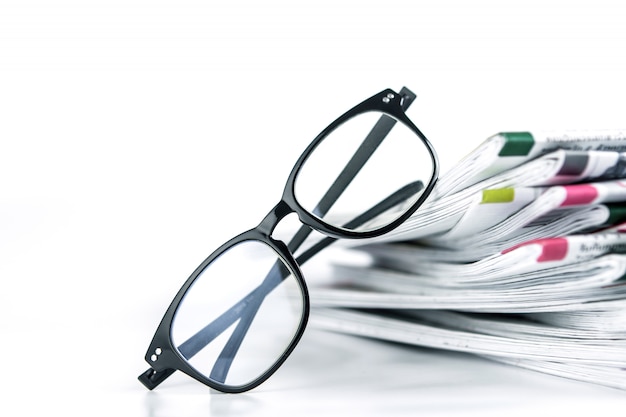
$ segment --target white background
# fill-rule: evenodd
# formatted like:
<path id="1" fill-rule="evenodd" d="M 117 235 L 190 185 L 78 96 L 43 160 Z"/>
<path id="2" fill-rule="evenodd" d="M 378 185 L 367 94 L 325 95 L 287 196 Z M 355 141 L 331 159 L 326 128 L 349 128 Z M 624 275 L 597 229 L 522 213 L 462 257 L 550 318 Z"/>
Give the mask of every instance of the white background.
<path id="1" fill-rule="evenodd" d="M 182 281 L 221 242 L 256 224 L 278 200 L 291 166 L 306 144 L 329 122 L 356 103 L 385 88 L 409 87 L 419 95 L 408 114 L 437 147 L 444 170 L 490 135 L 503 130 L 625 128 L 626 11 L 619 1 L 339 1 L 172 1 L 110 0 L 60 1 L 0 0 L 0 293 L 1 415 L 131 415 L 474 415 L 590 413 L 624 415 L 626 393 L 503 366 L 467 356 L 406 347 L 310 331 L 285 366 L 260 389 L 238 396 L 217 394 L 183 376 L 176 376 L 153 392 L 147 392 L 134 378 L 147 367 L 142 358 L 159 319 Z"/>

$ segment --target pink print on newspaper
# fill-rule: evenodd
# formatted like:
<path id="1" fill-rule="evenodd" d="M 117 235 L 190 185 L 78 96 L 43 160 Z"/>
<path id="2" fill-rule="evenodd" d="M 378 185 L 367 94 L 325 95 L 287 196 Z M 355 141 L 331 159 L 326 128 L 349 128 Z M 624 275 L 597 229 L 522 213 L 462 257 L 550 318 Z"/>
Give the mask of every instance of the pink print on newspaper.
<path id="1" fill-rule="evenodd" d="M 502 254 L 505 254 L 523 246 L 534 245 L 538 245 L 541 247 L 541 251 L 536 260 L 538 262 L 561 261 L 567 257 L 569 247 L 567 238 L 544 238 L 542 239 L 535 239 L 512 247 L 503 251 Z"/>
<path id="2" fill-rule="evenodd" d="M 626 201 L 626 182 L 621 181 L 610 181 L 594 183 L 567 185 L 562 186 L 565 191 L 565 197 L 560 206 L 564 207 L 584 205 L 609 202 L 619 202 Z"/>

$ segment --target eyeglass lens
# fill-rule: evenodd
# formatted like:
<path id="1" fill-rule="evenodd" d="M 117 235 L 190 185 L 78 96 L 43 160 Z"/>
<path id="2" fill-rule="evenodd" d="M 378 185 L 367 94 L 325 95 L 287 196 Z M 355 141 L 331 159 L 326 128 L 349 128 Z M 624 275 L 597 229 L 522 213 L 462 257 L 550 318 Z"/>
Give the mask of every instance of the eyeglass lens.
<path id="1" fill-rule="evenodd" d="M 268 245 L 259 241 L 244 241 L 230 248 L 204 269 L 185 295 L 178 308 L 171 326 L 172 341 L 181 354 L 195 370 L 215 382 L 231 386 L 243 386 L 255 380 L 274 365 L 291 343 L 304 317 L 303 293 L 299 283 L 288 270 L 276 252 Z M 243 331 L 236 331 L 238 326 L 248 327 Z M 205 329 L 208 325 L 213 327 L 208 333 Z M 226 311 L 231 317 L 222 316 Z"/>
<path id="2" fill-rule="evenodd" d="M 302 165 L 295 182 L 295 198 L 308 211 L 328 224 L 348 230 L 362 232 L 374 230 L 391 223 L 404 214 L 419 198 L 424 188 L 418 187 L 399 204 L 366 223 L 355 227 L 346 226 L 354 217 L 370 209 L 405 186 L 419 182 L 426 184 L 430 182 L 433 171 L 433 160 L 424 143 L 416 133 L 403 123 L 385 114 L 373 111 L 360 114 L 344 123 L 334 130 L 319 144 Z M 363 153 L 368 160 L 360 165 L 357 173 L 348 173 L 355 176 L 337 200 L 329 207 L 318 207 L 319 202 L 339 177 L 346 176 L 345 169 L 347 163 L 356 154 Z"/>

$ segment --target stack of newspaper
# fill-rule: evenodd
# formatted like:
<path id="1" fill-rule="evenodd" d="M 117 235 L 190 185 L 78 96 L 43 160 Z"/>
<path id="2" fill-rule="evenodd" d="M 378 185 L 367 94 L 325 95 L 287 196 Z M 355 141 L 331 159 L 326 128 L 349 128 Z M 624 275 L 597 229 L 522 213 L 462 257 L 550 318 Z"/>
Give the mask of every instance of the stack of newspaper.
<path id="1" fill-rule="evenodd" d="M 556 133 L 526 132 L 501 133 L 488 139 L 441 177 L 431 198 L 403 225 L 389 234 L 360 245 L 342 249 L 341 256 L 334 257 L 332 285 L 312 289 L 312 324 L 329 330 L 423 346 L 469 352 L 506 363 L 579 380 L 626 389 L 626 205 L 626 131 Z"/>

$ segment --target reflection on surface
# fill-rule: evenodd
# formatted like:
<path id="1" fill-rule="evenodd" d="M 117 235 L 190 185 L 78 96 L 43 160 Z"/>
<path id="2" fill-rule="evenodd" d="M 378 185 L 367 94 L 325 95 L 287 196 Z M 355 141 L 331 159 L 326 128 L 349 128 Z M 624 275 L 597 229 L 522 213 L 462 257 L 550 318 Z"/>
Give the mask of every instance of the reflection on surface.
<path id="1" fill-rule="evenodd" d="M 239 394 L 235 395 L 225 394 L 206 388 L 203 393 L 199 393 L 195 390 L 190 388 L 190 394 L 186 394 L 182 391 L 189 387 L 180 386 L 176 393 L 170 392 L 161 393 L 154 391 L 146 393 L 144 404 L 145 406 L 145 415 L 149 417 L 176 416 L 234 416 L 255 415 L 262 411 L 262 401 L 248 394 Z"/>
<path id="2" fill-rule="evenodd" d="M 211 416 L 216 415 L 232 416 L 237 415 L 249 415 L 260 410 L 263 403 L 251 395 L 245 393 L 236 395 L 224 394 L 213 391 L 214 395 L 212 395 L 210 407 Z"/>

